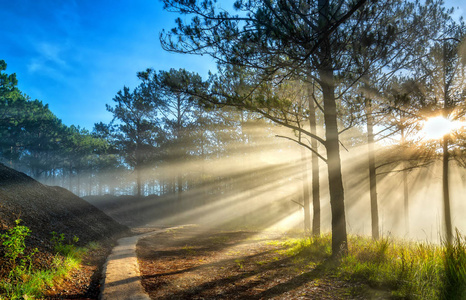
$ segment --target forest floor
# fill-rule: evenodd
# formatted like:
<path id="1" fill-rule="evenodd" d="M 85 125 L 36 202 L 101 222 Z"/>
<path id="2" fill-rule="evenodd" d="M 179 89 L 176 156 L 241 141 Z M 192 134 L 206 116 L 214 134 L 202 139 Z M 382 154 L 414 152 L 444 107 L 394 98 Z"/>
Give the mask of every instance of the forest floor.
<path id="1" fill-rule="evenodd" d="M 367 288 L 362 284 L 342 280 L 332 274 L 326 265 L 331 263 L 328 259 L 314 260 L 303 260 L 287 251 L 289 247 L 285 241 L 290 236 L 276 233 L 264 233 L 245 231 L 204 231 L 199 228 L 188 227 L 168 231 L 139 241 L 137 248 L 138 259 L 142 275 L 142 284 L 152 299 L 372 299 L 384 299 L 367 293 Z"/>
<path id="2" fill-rule="evenodd" d="M 103 267 L 106 261 L 107 257 L 110 253 L 112 248 L 111 245 L 101 245 L 101 247 L 88 252 L 83 258 L 79 268 L 74 270 L 60 282 L 56 283 L 53 287 L 47 289 L 44 294 L 44 299 L 79 299 L 84 300 L 99 299 L 101 282 L 103 277 Z"/>

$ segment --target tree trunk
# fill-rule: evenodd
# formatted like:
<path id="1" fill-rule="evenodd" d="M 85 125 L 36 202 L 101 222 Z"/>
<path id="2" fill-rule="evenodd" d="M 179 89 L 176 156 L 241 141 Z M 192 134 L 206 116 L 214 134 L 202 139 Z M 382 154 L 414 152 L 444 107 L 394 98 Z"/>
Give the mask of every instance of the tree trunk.
<path id="1" fill-rule="evenodd" d="M 177 198 L 178 202 L 181 202 L 181 196 L 183 189 L 183 185 L 182 176 L 180 171 L 178 171 L 177 180 Z"/>
<path id="2" fill-rule="evenodd" d="M 140 166 L 136 166 L 135 168 L 136 174 L 136 178 L 137 192 L 137 196 L 138 200 L 141 199 L 142 195 L 142 184 L 141 173 Z"/>
<path id="3" fill-rule="evenodd" d="M 377 190 L 376 175 L 375 158 L 374 147 L 373 118 L 372 113 L 371 100 L 367 99 L 365 103 L 366 106 L 367 122 L 368 152 L 369 175 L 370 189 L 371 216 L 372 239 L 376 240 L 379 239 L 379 222 L 378 211 Z"/>
<path id="4" fill-rule="evenodd" d="M 304 147 L 300 147 L 301 149 L 301 163 L 302 175 L 303 193 L 303 197 L 304 219 L 304 229 L 306 234 L 311 232 L 311 228 L 310 227 L 311 223 L 310 218 L 310 204 L 309 197 L 310 199 L 309 187 L 307 171 L 308 172 L 307 164 L 306 155 Z"/>
<path id="5" fill-rule="evenodd" d="M 320 217 L 320 189 L 319 162 L 319 158 L 316 153 L 312 152 L 311 160 L 312 166 L 312 190 L 313 210 L 312 233 L 315 236 L 319 236 L 321 232 L 320 231 Z M 316 125 L 316 119 L 315 104 L 309 95 L 309 99 L 310 129 L 310 133 L 315 135 L 317 134 Z M 317 140 L 311 138 L 311 148 L 317 151 Z"/>
<path id="6" fill-rule="evenodd" d="M 448 144 L 448 140 L 449 136 L 445 135 L 443 139 L 443 195 L 444 213 L 446 236 L 446 240 L 448 244 L 451 244 L 453 239 L 452 223 L 451 218 L 450 196 L 449 193 L 449 159 Z"/>
<path id="7" fill-rule="evenodd" d="M 404 213 L 405 231 L 408 236 L 409 233 L 409 227 L 410 229 L 409 222 L 409 196 L 407 170 L 407 164 L 405 159 L 403 162 L 403 191 L 404 209 Z M 401 143 L 404 150 L 405 150 L 405 134 L 403 126 L 401 129 Z M 403 152 L 403 157 L 405 157 L 404 153 Z"/>
<path id="8" fill-rule="evenodd" d="M 72 191 L 72 172 L 73 174 L 72 165 L 70 161 L 69 168 L 69 191 L 73 192 Z"/>
<path id="9" fill-rule="evenodd" d="M 332 256 L 336 257 L 342 254 L 346 254 L 348 250 L 344 197 L 344 191 L 342 179 L 341 164 L 337 119 L 337 112 L 335 94 L 335 87 L 333 69 L 332 47 L 329 35 L 322 37 L 319 49 L 319 57 L 321 61 L 319 68 L 319 84 L 321 85 L 324 105 L 324 120 L 325 124 L 327 159 L 329 188 L 331 209 L 332 221 Z M 329 0 L 318 0 L 319 16 L 319 29 L 324 33 L 331 18 L 330 13 Z"/>
<path id="10" fill-rule="evenodd" d="M 450 201 L 449 188 L 449 153 L 448 149 L 449 141 L 450 134 L 448 132 L 443 138 L 443 176 L 442 180 L 443 184 L 443 193 L 444 215 L 446 238 L 448 245 L 452 245 L 453 237 Z M 443 62 L 443 77 L 444 99 L 444 107 L 443 114 L 445 118 L 448 118 L 448 113 L 450 109 L 451 103 L 449 96 L 449 85 L 447 78 L 447 60 L 446 41 L 444 41 L 443 48 L 443 53 L 444 57 Z"/>
<path id="11" fill-rule="evenodd" d="M 328 173 L 329 188 L 332 220 L 332 255 L 337 256 L 348 252 L 344 197 L 344 191 L 342 178 L 340 153 L 337 120 L 336 100 L 334 94 L 334 83 L 333 70 L 320 70 L 322 90 L 324 103 L 324 115 L 326 138 Z"/>
<path id="12" fill-rule="evenodd" d="M 77 170 L 77 177 L 76 194 L 77 196 L 81 197 L 81 171 L 82 169 L 80 164 L 79 163 Z"/>
<path id="13" fill-rule="evenodd" d="M 88 187 L 88 196 L 92 195 L 92 186 L 93 180 L 92 173 L 89 174 Z"/>
<path id="14" fill-rule="evenodd" d="M 406 162 L 403 162 L 403 170 L 404 168 L 403 175 L 403 190 L 404 208 L 404 212 L 405 226 L 406 234 L 408 235 L 410 230 L 409 221 L 409 195 L 408 184 L 408 180 L 407 176 L 408 174 L 406 170 L 407 166 Z"/>

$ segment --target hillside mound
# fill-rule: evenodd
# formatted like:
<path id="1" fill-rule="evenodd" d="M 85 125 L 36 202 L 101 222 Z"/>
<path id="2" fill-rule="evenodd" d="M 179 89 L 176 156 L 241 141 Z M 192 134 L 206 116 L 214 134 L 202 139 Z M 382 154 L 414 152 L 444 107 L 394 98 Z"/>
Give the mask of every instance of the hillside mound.
<path id="1" fill-rule="evenodd" d="M 84 245 L 94 241 L 102 242 L 128 233 L 128 228 L 118 223 L 95 207 L 67 190 L 59 187 L 52 187 L 43 185 L 23 173 L 14 170 L 0 163 L 0 233 L 15 225 L 15 220 L 22 219 L 21 224 L 31 228 L 31 235 L 28 239 L 30 245 L 45 251 L 50 249 L 51 232 L 62 234 L 69 240 L 75 235 L 79 238 L 78 245 Z"/>

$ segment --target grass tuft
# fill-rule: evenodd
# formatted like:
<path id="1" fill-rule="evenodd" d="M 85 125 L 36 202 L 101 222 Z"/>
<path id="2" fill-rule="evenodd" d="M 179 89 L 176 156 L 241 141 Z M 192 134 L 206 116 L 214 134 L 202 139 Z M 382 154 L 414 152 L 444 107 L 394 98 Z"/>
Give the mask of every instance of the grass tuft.
<path id="1" fill-rule="evenodd" d="M 455 240 L 450 244 L 444 241 L 445 252 L 444 261 L 444 265 L 445 273 L 444 271 L 442 294 L 443 299 L 466 299 L 466 240 L 457 230 Z"/>

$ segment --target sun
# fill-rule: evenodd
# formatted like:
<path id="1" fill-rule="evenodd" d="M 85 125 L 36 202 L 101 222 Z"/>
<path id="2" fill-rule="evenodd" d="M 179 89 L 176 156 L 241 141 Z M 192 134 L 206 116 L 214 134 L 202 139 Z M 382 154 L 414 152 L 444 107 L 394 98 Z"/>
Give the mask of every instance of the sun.
<path id="1" fill-rule="evenodd" d="M 429 118 L 424 122 L 423 126 L 422 131 L 424 138 L 429 139 L 441 139 L 447 134 L 451 132 L 459 129 L 464 126 L 464 122 L 454 121 L 451 120 L 442 116 L 437 116 Z"/>

